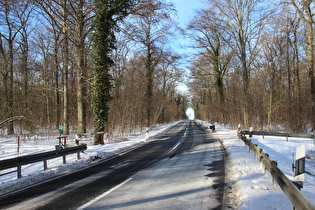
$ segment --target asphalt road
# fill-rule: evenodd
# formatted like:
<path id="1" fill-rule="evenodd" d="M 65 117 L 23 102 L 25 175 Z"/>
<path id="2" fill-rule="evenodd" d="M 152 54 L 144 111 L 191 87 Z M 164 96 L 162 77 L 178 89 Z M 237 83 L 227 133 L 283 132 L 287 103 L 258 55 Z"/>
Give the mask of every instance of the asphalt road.
<path id="1" fill-rule="evenodd" d="M 224 152 L 219 142 L 210 138 L 210 134 L 205 131 L 194 122 L 188 120 L 181 122 L 162 135 L 140 147 L 97 164 L 84 170 L 42 183 L 6 197 L 0 197 L 0 209 L 46 209 L 129 209 L 222 209 L 224 182 Z"/>

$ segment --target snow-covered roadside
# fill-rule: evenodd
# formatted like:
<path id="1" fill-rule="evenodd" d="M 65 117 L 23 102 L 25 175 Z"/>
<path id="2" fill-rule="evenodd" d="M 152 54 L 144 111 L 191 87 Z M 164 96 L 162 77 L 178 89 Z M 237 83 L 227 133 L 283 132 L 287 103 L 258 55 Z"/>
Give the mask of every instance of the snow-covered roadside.
<path id="1" fill-rule="evenodd" d="M 77 154 L 67 155 L 67 164 L 63 164 L 62 157 L 48 160 L 48 170 L 43 171 L 43 162 L 34 163 L 22 167 L 22 178 L 17 180 L 17 173 L 15 172 L 0 176 L 0 196 L 9 192 L 26 187 L 32 184 L 40 182 L 54 177 L 72 172 L 88 166 L 101 159 L 108 158 L 122 152 L 142 144 L 154 138 L 163 133 L 179 122 L 174 122 L 172 123 L 158 126 L 149 132 L 149 136 L 145 133 L 132 134 L 132 135 L 122 138 L 121 140 L 114 143 L 107 142 L 103 145 L 92 146 L 93 138 L 90 137 L 82 139 L 81 143 L 86 143 L 89 145 L 87 150 L 81 153 L 81 159 L 77 160 Z M 21 141 L 20 152 L 18 155 L 17 150 L 17 140 L 13 138 L 14 139 L 9 139 L 1 140 L 0 149 L 0 160 L 9 158 L 54 150 L 58 141 L 57 139 L 49 140 L 35 140 Z M 0 171 L 0 175 L 9 171 L 16 170 L 14 169 Z"/>
<path id="2" fill-rule="evenodd" d="M 222 140 L 224 146 L 228 154 L 228 159 L 226 163 L 226 181 L 228 185 L 228 189 L 231 193 L 226 194 L 228 197 L 227 201 L 229 201 L 228 205 L 234 209 L 274 209 L 288 209 L 292 208 L 291 203 L 279 187 L 273 185 L 270 173 L 264 174 L 264 167 L 260 167 L 259 163 L 249 151 L 243 142 L 236 137 L 236 130 L 232 131 L 223 129 L 222 131 L 218 125 L 218 131 L 212 135 Z"/>
<path id="3" fill-rule="evenodd" d="M 264 175 L 264 170 L 259 163 L 241 140 L 238 140 L 236 131 L 224 126 L 216 125 L 216 132 L 212 133 L 213 137 L 221 140 L 228 154 L 226 166 L 227 195 L 227 202 L 226 207 L 233 209 L 291 209 L 292 207 L 290 202 L 280 188 L 272 184 L 272 176 L 268 173 Z M 43 171 L 43 162 L 22 167 L 22 173 L 23 177 L 17 181 L 15 172 L 4 176 L 0 176 L 0 195 L 12 190 L 21 188 L 40 181 L 51 178 L 55 176 L 71 172 L 92 164 L 96 156 L 103 158 L 107 158 L 132 147 L 143 143 L 160 134 L 177 123 L 177 122 L 169 124 L 160 126 L 150 132 L 150 136 L 148 139 L 145 133 L 135 135 L 131 135 L 122 139 L 119 143 L 110 143 L 108 142 L 104 145 L 95 146 L 89 145 L 87 150 L 81 155 L 82 160 L 76 160 L 76 154 L 67 156 L 67 164 L 62 165 L 62 158 L 58 158 L 48 161 L 48 171 Z M 260 146 L 266 152 L 270 154 L 270 158 L 278 161 L 279 167 L 289 176 L 292 174 L 291 169 L 291 157 L 297 145 L 305 142 L 308 154 L 312 156 L 315 150 L 315 146 L 311 144 L 309 140 L 304 141 L 291 139 L 287 142 L 283 139 L 278 139 L 274 137 L 263 138 L 255 135 L 252 140 Z M 56 139 L 48 141 L 43 140 L 22 142 L 19 156 L 37 152 L 53 150 L 56 143 Z M 0 159 L 16 157 L 16 139 L 7 139 L 0 144 Z M 305 185 L 302 191 L 315 206 L 315 200 L 313 199 L 315 195 L 315 182 L 314 177 L 307 175 Z M 306 170 L 315 174 L 315 162 L 307 161 Z M 91 143 L 93 138 L 82 139 L 82 142 Z M 208 127 L 209 123 L 198 121 L 200 123 Z"/>
<path id="4" fill-rule="evenodd" d="M 221 140 L 228 154 L 226 165 L 226 172 L 227 190 L 230 192 L 226 194 L 229 202 L 226 206 L 235 209 L 288 209 L 292 209 L 291 203 L 278 185 L 273 185 L 272 180 L 272 176 L 268 173 L 264 174 L 264 169 L 255 158 L 253 153 L 249 153 L 249 150 L 242 141 L 237 138 L 237 131 L 226 128 L 220 125 L 216 125 L 216 132 L 212 133 L 213 137 Z M 315 150 L 315 146 L 310 143 L 310 140 L 300 140 L 296 141 L 293 139 L 286 143 L 284 139 L 276 141 L 276 137 L 265 137 L 265 139 L 259 136 L 254 136 L 252 141 L 260 147 L 264 149 L 264 152 L 269 153 L 271 159 L 278 161 L 279 167 L 286 175 L 293 179 L 290 175 L 292 175 L 291 168 L 292 154 L 295 150 L 296 147 L 302 144 L 306 144 L 307 153 L 311 153 Z M 314 197 L 315 195 L 315 182 L 314 177 L 306 174 L 306 179 L 302 193 L 315 205 Z M 308 161 L 306 166 L 306 170 L 315 171 L 314 165 Z M 199 121 L 203 126 L 208 127 L 208 123 Z"/>

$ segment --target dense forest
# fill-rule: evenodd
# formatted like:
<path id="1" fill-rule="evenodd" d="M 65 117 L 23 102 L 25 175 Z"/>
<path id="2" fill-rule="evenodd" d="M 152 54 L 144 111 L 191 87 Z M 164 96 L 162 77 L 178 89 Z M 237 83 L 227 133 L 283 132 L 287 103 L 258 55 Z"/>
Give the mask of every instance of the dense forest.
<path id="1" fill-rule="evenodd" d="M 22 125 L 24 129 L 44 128 L 57 129 L 59 125 L 63 125 L 63 133 L 68 134 L 72 130 L 83 133 L 94 128 L 93 118 L 103 115 L 101 123 L 106 124 L 104 130 L 110 130 L 114 129 L 124 132 L 161 123 L 168 122 L 184 118 L 188 101 L 186 97 L 176 92 L 177 83 L 182 79 L 183 71 L 179 69 L 180 57 L 168 46 L 167 41 L 174 33 L 176 25 L 173 19 L 176 14 L 173 4 L 157 1 L 153 1 L 73 0 L 53 0 L 49 1 L 35 0 L 5 0 L 0 2 L 0 64 L 1 79 L 0 92 L 3 97 L 0 98 L 1 115 L 0 119 L 7 119 L 16 116 L 24 116 L 23 121 L 13 123 L 17 125 Z M 110 93 L 104 98 L 97 100 L 107 94 L 93 94 L 93 90 L 99 88 Z M 93 102 L 99 105 L 106 105 L 97 113 L 93 113 Z M 14 133 L 14 127 L 12 123 L 7 126 L 8 135 Z M 103 70 L 96 70 L 98 65 L 108 66 Z M 105 89 L 99 85 L 107 82 Z M 97 80 L 98 84 L 93 83 Z"/>
<path id="2" fill-rule="evenodd" d="M 314 28 L 315 2 L 310 0 L 286 0 L 272 1 L 250 0 L 246 1 L 238 0 L 208 0 L 208 7 L 198 12 L 195 19 L 190 22 L 186 32 L 187 36 L 194 40 L 195 46 L 199 51 L 191 66 L 191 74 L 193 78 L 191 85 L 192 103 L 198 118 L 216 121 L 233 125 L 241 124 L 243 128 L 247 129 L 251 126 L 258 130 L 272 130 L 280 127 L 294 132 L 303 132 L 314 128 L 315 105 L 314 56 Z"/>
<path id="3" fill-rule="evenodd" d="M 14 134 L 17 127 L 27 130 L 42 128 L 58 130 L 59 125 L 63 125 L 64 134 L 69 134 L 70 130 L 79 133 L 83 133 L 96 127 L 100 130 L 116 130 L 122 133 L 185 118 L 185 111 L 190 105 L 195 111 L 196 118 L 234 125 L 241 124 L 245 127 L 253 126 L 257 129 L 273 129 L 278 125 L 295 132 L 302 132 L 315 125 L 314 33 L 315 3 L 310 0 L 283 0 L 273 1 L 251 0 L 206 0 L 204 9 L 196 11 L 196 15 L 185 28 L 179 28 L 177 21 L 177 13 L 173 4 L 165 0 L 11 0 L 0 0 L 0 95 L 1 120 L 9 119 L 19 115 L 22 120 L 11 122 L 5 127 L 7 134 Z M 180 55 L 173 44 L 179 35 L 186 38 L 190 44 L 192 55 Z M 189 93 L 178 92 L 177 85 L 184 82 L 188 83 Z M 185 78 L 189 71 L 190 77 Z"/>

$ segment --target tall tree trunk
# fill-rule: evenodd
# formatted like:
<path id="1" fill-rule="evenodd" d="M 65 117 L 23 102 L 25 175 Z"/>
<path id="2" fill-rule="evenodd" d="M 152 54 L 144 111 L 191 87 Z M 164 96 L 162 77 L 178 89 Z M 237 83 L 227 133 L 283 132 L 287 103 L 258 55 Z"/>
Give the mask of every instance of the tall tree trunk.
<path id="1" fill-rule="evenodd" d="M 78 70 L 76 76 L 77 74 L 77 105 L 78 117 L 77 115 L 78 121 L 78 128 L 77 132 L 80 134 L 81 133 L 86 133 L 86 104 L 85 106 L 86 86 L 85 82 L 86 76 L 86 60 L 85 55 L 86 55 L 85 51 L 84 30 L 84 26 L 83 5 L 83 1 L 81 0 L 79 2 L 79 11 L 77 24 L 78 32 L 76 40 L 76 44 L 78 59 Z"/>
<path id="2" fill-rule="evenodd" d="M 5 69 L 1 72 L 2 76 L 3 87 L 4 97 L 3 95 L 4 101 L 4 117 L 8 118 L 12 117 L 12 113 L 10 117 L 11 110 L 10 103 L 11 92 L 10 89 L 10 61 L 8 57 L 9 57 L 3 45 L 2 39 L 2 35 L 0 38 L 0 51 L 3 58 L 3 69 Z M 7 127 L 7 133 L 9 134 L 13 134 L 14 132 L 12 123 L 11 123 L 5 127 Z"/>
<path id="3" fill-rule="evenodd" d="M 303 111 L 301 103 L 302 101 L 301 91 L 300 72 L 299 67 L 300 69 L 299 54 L 298 43 L 298 39 L 297 30 L 295 30 L 294 33 L 294 68 L 295 86 L 295 100 L 297 104 L 297 108 L 296 112 L 300 114 L 299 117 L 299 124 L 301 124 L 301 120 L 303 117 Z"/>
<path id="4" fill-rule="evenodd" d="M 85 101 L 86 95 L 85 78 L 83 75 L 83 73 L 79 74 L 77 74 L 77 99 L 78 117 L 78 128 L 77 132 L 80 133 L 86 133 L 86 108 Z M 85 58 L 80 58 L 80 65 L 84 65 L 82 63 L 84 59 Z"/>
<path id="5" fill-rule="evenodd" d="M 110 91 L 111 85 L 110 80 L 109 69 L 113 62 L 109 55 L 112 49 L 113 43 L 115 42 L 115 38 L 113 32 L 113 28 L 115 23 L 112 19 L 112 16 L 109 14 L 111 7 L 110 3 L 105 0 L 95 0 L 96 10 L 97 15 L 95 17 L 94 24 L 93 45 L 93 63 L 94 61 L 93 69 L 93 73 L 94 79 L 92 97 L 93 119 L 95 132 L 105 132 L 105 126 L 108 121 L 108 114 L 109 110 L 108 103 L 111 99 L 110 95 Z M 94 135 L 94 143 L 95 145 L 104 143 L 101 135 Z"/>
<path id="6" fill-rule="evenodd" d="M 58 40 L 57 36 L 55 36 L 54 45 L 54 55 L 53 53 L 54 62 L 55 80 L 55 88 L 56 96 L 55 94 L 56 111 L 55 116 L 56 114 L 56 123 L 55 125 L 58 130 L 60 123 L 60 115 L 61 111 L 60 104 L 60 100 L 59 83 L 59 67 L 58 62 L 59 64 L 58 57 Z"/>
<path id="7" fill-rule="evenodd" d="M 13 93 L 14 83 L 14 75 L 13 77 L 14 69 L 13 62 L 14 56 L 13 52 L 14 48 L 13 44 L 13 40 L 11 38 L 7 41 L 9 41 L 9 60 L 8 65 L 9 77 L 8 94 L 7 92 L 8 96 L 7 98 L 8 118 L 13 117 L 13 113 L 14 97 Z M 8 124 L 7 129 L 7 134 L 10 135 L 14 134 L 14 127 L 13 122 L 12 122 Z"/>
<path id="8" fill-rule="evenodd" d="M 308 17 L 307 26 L 307 58 L 308 62 L 307 65 L 308 71 L 311 87 L 312 108 L 312 112 L 311 117 L 312 115 L 311 121 L 312 119 L 312 130 L 315 131 L 315 87 L 314 68 L 314 54 L 313 29 L 313 24 L 312 17 L 310 13 L 307 13 L 307 19 Z"/>
<path id="9" fill-rule="evenodd" d="M 146 104 L 146 127 L 148 127 L 148 129 L 151 125 L 152 105 L 153 98 L 153 73 L 151 55 L 151 44 L 149 36 L 151 35 L 148 35 L 147 38 L 147 51 L 146 70 L 146 92 L 145 96 Z"/>
<path id="10" fill-rule="evenodd" d="M 69 58 L 69 40 L 68 36 L 67 19 L 67 11 L 66 7 L 67 3 L 67 0 L 64 0 L 63 11 L 64 18 L 63 23 L 63 30 L 64 40 L 63 53 L 64 59 L 62 76 L 63 80 L 63 134 L 68 136 L 69 132 L 69 114 L 68 85 L 68 78 Z"/>
<path id="11" fill-rule="evenodd" d="M 285 56 L 285 67 L 287 70 L 288 91 L 288 96 L 289 108 L 288 106 L 289 112 L 289 123 L 291 128 L 293 128 L 293 131 L 296 132 L 296 128 L 295 124 L 296 120 L 295 117 L 294 104 L 292 100 L 292 84 L 291 73 L 291 69 L 290 60 L 291 62 L 290 53 L 290 36 L 289 38 L 290 33 L 289 29 L 286 29 L 286 44 L 285 51 L 286 49 Z"/>
<path id="12" fill-rule="evenodd" d="M 28 91 L 29 93 L 28 86 L 28 65 L 28 56 L 29 52 L 28 47 L 28 40 L 27 33 L 24 29 L 22 34 L 23 38 L 23 43 L 21 44 L 22 52 L 21 65 L 21 69 L 23 77 L 23 87 L 24 103 L 24 107 L 26 113 L 28 110 Z"/>
<path id="13" fill-rule="evenodd" d="M 64 56 L 66 56 L 64 65 L 62 74 L 63 82 L 63 133 L 64 135 L 68 135 L 69 133 L 69 110 L 68 89 L 68 60 L 67 55 Z M 68 47 L 69 46 L 65 45 L 65 53 L 68 53 Z M 66 40 L 65 43 L 66 45 Z"/>
<path id="14" fill-rule="evenodd" d="M 246 45 L 245 41 L 243 40 L 246 38 L 243 38 L 238 41 L 240 41 L 241 53 L 240 57 L 242 68 L 242 69 L 243 89 L 245 98 L 244 99 L 244 111 L 245 109 L 244 116 L 244 126 L 247 127 L 251 126 L 251 104 L 250 85 L 250 73 L 249 68 L 247 64 Z"/>
<path id="15" fill-rule="evenodd" d="M 293 5 L 300 16 L 304 21 L 305 21 L 307 30 L 306 33 L 307 51 L 306 49 L 307 55 L 307 65 L 308 73 L 310 81 L 311 99 L 312 103 L 311 108 L 311 118 L 312 130 L 315 131 L 315 87 L 314 66 L 314 43 L 313 39 L 314 39 L 313 25 L 314 23 L 313 18 L 314 14 L 312 12 L 312 6 L 311 8 L 312 1 L 308 1 L 304 0 L 301 3 L 302 8 L 300 8 L 294 0 L 290 0 L 292 1 L 288 3 L 292 5 Z"/>
<path id="16" fill-rule="evenodd" d="M 94 127 L 96 132 L 105 131 L 105 127 L 108 123 L 108 116 L 109 110 L 108 103 L 111 99 L 110 93 L 111 85 L 111 76 L 109 73 L 110 68 L 113 64 L 113 61 L 109 55 L 115 47 L 116 39 L 114 31 L 118 28 L 117 24 L 119 20 L 126 16 L 133 3 L 132 0 L 117 1 L 103 0 L 95 0 L 95 16 L 93 24 L 94 33 L 92 38 L 93 42 L 93 73 L 94 79 L 92 97 L 92 103 Z M 94 144 L 103 144 L 102 135 L 95 135 L 94 140 Z"/>

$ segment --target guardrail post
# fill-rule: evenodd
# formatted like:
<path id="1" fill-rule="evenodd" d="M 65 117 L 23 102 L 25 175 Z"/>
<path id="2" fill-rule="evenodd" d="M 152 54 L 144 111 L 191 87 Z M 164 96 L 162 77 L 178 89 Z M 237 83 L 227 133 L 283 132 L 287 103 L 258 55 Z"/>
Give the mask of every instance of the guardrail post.
<path id="1" fill-rule="evenodd" d="M 244 134 L 240 137 L 244 142 L 247 145 L 251 148 L 253 148 L 255 153 L 260 153 L 260 158 L 265 167 L 265 175 L 268 170 L 272 176 L 273 176 L 275 180 L 291 202 L 293 206 L 294 206 L 298 209 L 313 210 L 315 209 L 315 206 L 309 201 L 307 199 L 294 185 L 291 180 L 289 180 L 287 176 L 275 165 L 277 164 L 272 163 L 267 153 L 263 153 L 261 150 L 257 150 L 253 144 L 249 141 L 247 139 L 245 136 L 242 136 L 246 133 L 245 131 L 241 133 Z"/>
<path id="2" fill-rule="evenodd" d="M 288 143 L 288 136 L 290 135 L 286 134 L 286 140 Z"/>
<path id="3" fill-rule="evenodd" d="M 66 155 L 63 155 L 63 164 L 66 164 Z"/>
<path id="4" fill-rule="evenodd" d="M 267 167 L 265 165 L 264 172 L 265 176 L 267 173 Z M 268 159 L 269 158 L 269 154 L 267 153 L 265 153 L 265 155 Z"/>
<path id="5" fill-rule="evenodd" d="M 45 160 L 43 161 L 44 165 L 44 170 L 47 170 L 48 168 L 47 164 L 47 160 Z"/>
<path id="6" fill-rule="evenodd" d="M 253 148 L 254 153 L 255 157 L 255 160 L 257 158 L 258 160 L 258 155 L 256 153 L 254 149 L 256 148 Z M 255 145 L 253 146 L 258 148 L 258 145 L 257 144 L 253 144 Z"/>
<path id="7" fill-rule="evenodd" d="M 78 160 L 81 159 L 80 155 L 80 151 L 78 151 L 77 154 L 77 158 Z"/>
<path id="8" fill-rule="evenodd" d="M 21 165 L 18 165 L 17 168 L 17 176 L 19 180 L 22 176 L 22 172 Z"/>
<path id="9" fill-rule="evenodd" d="M 272 176 L 273 177 L 272 180 L 272 185 L 275 186 L 276 186 L 277 183 L 274 177 Z M 278 162 L 276 161 L 272 161 L 273 164 L 277 167 L 278 166 Z"/>
<path id="10" fill-rule="evenodd" d="M 261 154 L 259 158 L 260 167 L 262 167 L 263 163 L 262 162 L 263 156 Z"/>
<path id="11" fill-rule="evenodd" d="M 292 176 L 295 176 L 295 153 L 292 153 Z"/>

